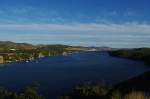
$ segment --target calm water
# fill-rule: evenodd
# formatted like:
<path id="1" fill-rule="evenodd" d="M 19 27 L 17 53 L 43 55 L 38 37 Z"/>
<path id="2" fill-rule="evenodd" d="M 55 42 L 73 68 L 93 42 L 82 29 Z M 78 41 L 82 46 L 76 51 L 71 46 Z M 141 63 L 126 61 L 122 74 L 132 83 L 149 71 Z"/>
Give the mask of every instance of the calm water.
<path id="1" fill-rule="evenodd" d="M 27 63 L 21 62 L 23 63 L 19 63 L 7 64 L 6 67 L 0 69 L 0 86 L 3 86 L 12 90 L 18 90 L 23 87 L 30 84 L 34 81 L 40 82 L 41 86 L 40 90 L 42 94 L 48 97 L 49 96 L 53 99 L 69 91 L 75 86 L 80 83 L 89 81 L 93 81 L 94 82 L 103 80 L 104 81 L 113 84 L 115 84 L 119 82 L 135 76 L 140 74 L 149 69 L 141 62 L 134 61 L 126 59 L 113 57 L 109 56 L 107 53 L 103 52 L 83 52 L 81 53 L 75 54 L 68 56 L 61 56 L 49 57 L 41 59 Z"/>

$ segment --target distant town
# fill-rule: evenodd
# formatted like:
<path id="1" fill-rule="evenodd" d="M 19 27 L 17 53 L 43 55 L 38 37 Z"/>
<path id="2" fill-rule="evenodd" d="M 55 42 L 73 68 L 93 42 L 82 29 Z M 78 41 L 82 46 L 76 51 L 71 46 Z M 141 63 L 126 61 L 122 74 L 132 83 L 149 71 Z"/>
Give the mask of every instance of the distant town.
<path id="1" fill-rule="evenodd" d="M 22 61 L 28 62 L 33 60 L 36 59 L 50 56 L 63 55 L 68 55 L 70 54 L 79 52 L 84 51 L 96 51 L 96 48 L 80 47 L 76 47 L 64 45 L 35 45 L 24 43 L 16 43 L 8 41 L 1 41 L 0 44 L 0 64 L 15 62 Z"/>

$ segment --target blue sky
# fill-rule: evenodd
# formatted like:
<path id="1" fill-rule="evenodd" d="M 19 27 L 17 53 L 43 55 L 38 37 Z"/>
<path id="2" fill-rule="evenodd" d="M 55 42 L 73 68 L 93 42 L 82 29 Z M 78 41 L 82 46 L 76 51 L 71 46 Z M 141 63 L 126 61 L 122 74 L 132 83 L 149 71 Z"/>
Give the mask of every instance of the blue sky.
<path id="1" fill-rule="evenodd" d="M 0 40 L 8 40 L 18 42 L 24 42 L 36 44 L 64 44 L 71 45 L 92 46 L 99 46 L 122 47 L 150 47 L 150 6 L 150 0 L 0 0 Z"/>

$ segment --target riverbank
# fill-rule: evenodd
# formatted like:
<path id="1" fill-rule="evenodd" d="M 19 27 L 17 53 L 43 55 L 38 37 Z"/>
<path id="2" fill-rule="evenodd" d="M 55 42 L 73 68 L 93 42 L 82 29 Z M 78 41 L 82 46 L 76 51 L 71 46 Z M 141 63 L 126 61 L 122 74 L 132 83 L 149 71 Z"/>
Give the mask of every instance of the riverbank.
<path id="1" fill-rule="evenodd" d="M 2 64 L 16 62 L 24 61 L 27 62 L 40 58 L 51 56 L 64 55 L 64 56 L 83 51 L 93 51 L 97 50 L 93 48 L 79 47 L 74 46 L 60 45 L 35 45 L 24 43 L 16 43 L 8 41 L 0 41 L 0 64 Z"/>
<path id="2" fill-rule="evenodd" d="M 134 49 L 123 49 L 125 50 L 121 49 L 123 50 L 109 51 L 109 55 L 119 57 L 131 59 L 135 60 L 142 61 L 147 65 L 150 66 L 150 48 L 138 48 Z"/>

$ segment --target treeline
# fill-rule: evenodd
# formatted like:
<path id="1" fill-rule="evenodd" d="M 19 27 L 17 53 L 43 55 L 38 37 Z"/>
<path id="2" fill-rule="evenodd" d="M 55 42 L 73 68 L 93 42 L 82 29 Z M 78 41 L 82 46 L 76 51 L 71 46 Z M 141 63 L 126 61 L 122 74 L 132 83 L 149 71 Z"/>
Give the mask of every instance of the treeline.
<path id="1" fill-rule="evenodd" d="M 51 56 L 49 55 L 53 56 L 58 55 L 62 55 L 63 52 L 67 52 L 68 51 L 64 48 L 66 48 L 70 46 L 62 45 L 47 45 L 45 46 L 41 46 L 36 49 L 37 52 L 41 52 L 42 54 L 46 56 Z"/>
<path id="2" fill-rule="evenodd" d="M 138 48 L 136 49 L 132 49 L 124 50 L 110 51 L 109 54 L 113 56 L 124 57 L 122 58 L 127 58 L 131 59 L 144 61 L 145 63 L 146 64 L 150 66 L 150 48 Z"/>

